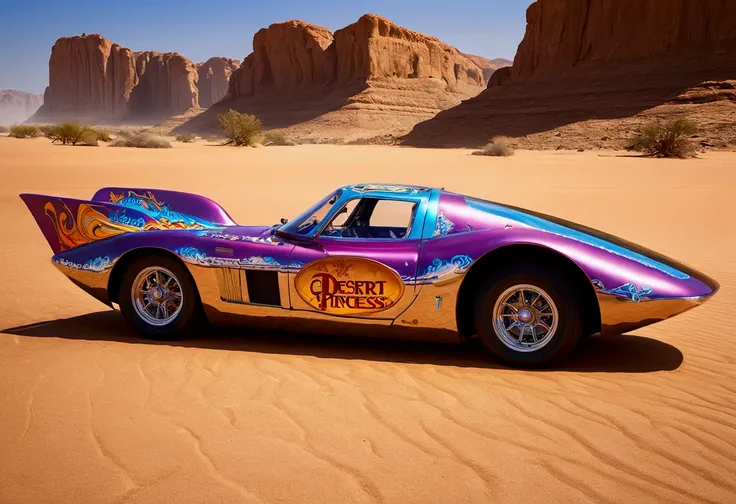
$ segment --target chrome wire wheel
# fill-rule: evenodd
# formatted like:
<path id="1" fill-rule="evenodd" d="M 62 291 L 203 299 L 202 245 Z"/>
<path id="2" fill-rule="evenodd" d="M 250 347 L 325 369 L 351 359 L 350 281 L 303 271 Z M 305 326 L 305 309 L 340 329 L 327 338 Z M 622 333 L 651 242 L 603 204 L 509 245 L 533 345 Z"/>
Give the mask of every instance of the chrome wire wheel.
<path id="1" fill-rule="evenodd" d="M 131 293 L 133 307 L 137 315 L 148 324 L 159 327 L 169 325 L 179 314 L 183 305 L 183 296 L 180 282 L 171 271 L 162 267 L 154 266 L 143 269 L 136 277 L 132 284 Z"/>
<path id="2" fill-rule="evenodd" d="M 534 352 L 546 346 L 553 338 L 557 329 L 559 317 L 557 307 L 549 294 L 539 287 L 527 284 L 519 284 L 506 289 L 497 299 L 495 304 L 493 321 L 495 334 L 504 345 L 517 352 Z"/>

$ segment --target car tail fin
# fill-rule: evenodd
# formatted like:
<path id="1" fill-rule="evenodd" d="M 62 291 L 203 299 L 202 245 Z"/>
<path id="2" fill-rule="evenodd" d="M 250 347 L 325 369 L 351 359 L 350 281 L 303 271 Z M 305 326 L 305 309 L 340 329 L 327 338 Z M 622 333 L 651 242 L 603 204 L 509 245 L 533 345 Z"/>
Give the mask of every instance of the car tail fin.
<path id="1" fill-rule="evenodd" d="M 129 232 L 141 231 L 150 226 L 151 218 L 141 212 L 112 205 L 74 199 L 34 194 L 20 194 L 21 198 L 29 209 L 55 255 L 80 245 Z"/>

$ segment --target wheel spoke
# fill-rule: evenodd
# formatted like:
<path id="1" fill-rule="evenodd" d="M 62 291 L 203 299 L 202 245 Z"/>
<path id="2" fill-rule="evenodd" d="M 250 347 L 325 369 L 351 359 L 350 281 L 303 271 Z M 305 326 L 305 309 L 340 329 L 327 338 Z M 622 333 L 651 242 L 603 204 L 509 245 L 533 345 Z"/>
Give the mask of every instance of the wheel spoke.
<path id="1" fill-rule="evenodd" d="M 169 325 L 179 314 L 183 307 L 184 293 L 177 277 L 168 269 L 158 266 L 150 266 L 139 272 L 131 288 L 131 295 L 135 312 L 147 324 L 160 327 Z"/>
<path id="2" fill-rule="evenodd" d="M 541 288 L 532 284 L 520 284 L 509 288 L 498 297 L 494 309 L 494 330 L 497 336 L 507 347 L 519 352 L 528 352 L 537 351 L 551 341 L 556 332 L 558 315 L 557 308 L 552 298 Z M 531 314 L 524 313 L 525 323 L 520 320 L 519 315 L 523 309 L 528 310 Z"/>
<path id="3" fill-rule="evenodd" d="M 537 301 L 538 301 L 541 296 L 541 293 L 537 292 L 536 291 L 536 296 L 532 302 L 531 300 L 530 306 L 534 306 Z"/>
<path id="4" fill-rule="evenodd" d="M 503 304 L 505 305 L 503 306 L 511 308 L 514 312 L 515 314 L 518 313 L 519 310 L 520 309 L 515 306 L 514 305 L 507 302 Z"/>

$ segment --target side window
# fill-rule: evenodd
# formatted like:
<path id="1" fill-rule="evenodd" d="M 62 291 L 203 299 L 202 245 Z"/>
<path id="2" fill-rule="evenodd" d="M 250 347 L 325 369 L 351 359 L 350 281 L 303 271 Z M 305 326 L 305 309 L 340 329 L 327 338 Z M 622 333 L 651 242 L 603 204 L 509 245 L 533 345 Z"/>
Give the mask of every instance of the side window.
<path id="1" fill-rule="evenodd" d="M 358 200 L 350 200 L 326 227 L 322 233 L 322 236 L 350 238 L 400 239 L 409 235 L 416 210 L 417 204 L 409 201 L 374 199 L 376 198 L 365 198 Z"/>
<path id="2" fill-rule="evenodd" d="M 370 227 L 402 228 L 406 235 L 413 220 L 415 203 L 405 201 L 391 200 L 378 200 L 370 218 Z"/>

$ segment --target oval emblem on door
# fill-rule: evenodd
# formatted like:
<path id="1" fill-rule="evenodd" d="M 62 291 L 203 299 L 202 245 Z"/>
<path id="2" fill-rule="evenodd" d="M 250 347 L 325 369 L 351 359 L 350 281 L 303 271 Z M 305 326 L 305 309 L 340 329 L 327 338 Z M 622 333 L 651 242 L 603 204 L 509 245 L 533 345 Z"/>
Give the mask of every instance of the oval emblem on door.
<path id="1" fill-rule="evenodd" d="M 394 306 L 402 297 L 404 290 L 404 283 L 395 271 L 379 262 L 370 259 L 349 257 L 331 257 L 318 260 L 306 265 L 300 270 L 295 279 L 295 288 L 300 297 L 313 308 L 321 312 L 338 315 L 358 315 L 382 311 Z"/>

